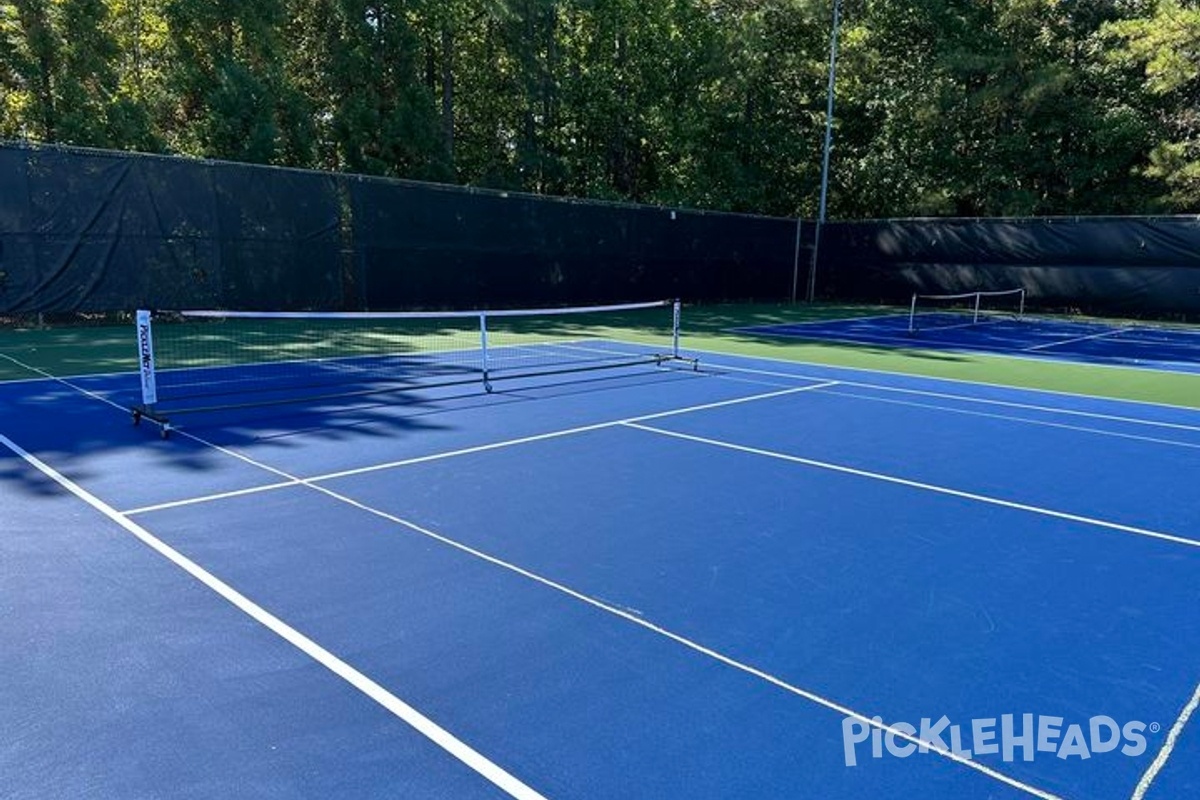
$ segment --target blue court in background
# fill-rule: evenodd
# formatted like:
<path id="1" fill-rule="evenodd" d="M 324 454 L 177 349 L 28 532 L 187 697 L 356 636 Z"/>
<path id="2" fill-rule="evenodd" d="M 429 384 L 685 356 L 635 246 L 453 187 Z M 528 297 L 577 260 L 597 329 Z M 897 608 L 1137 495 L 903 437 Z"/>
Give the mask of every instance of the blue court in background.
<path id="1" fill-rule="evenodd" d="M 650 367 L 499 384 L 491 395 L 467 387 L 414 390 L 359 402 L 196 415 L 165 440 L 127 418 L 136 375 L 36 380 L 0 385 L 0 585 L 3 599 L 0 776 L 6 797 L 448 797 L 1179 798 L 1200 795 L 1200 735 L 1188 719 L 1200 700 L 1200 533 L 1200 411 L 829 367 L 700 353 L 701 370 Z M 1081 339 L 1012 322 L 977 329 L 1055 353 L 1150 340 L 1144 331 Z M 910 731 L 945 718 L 962 736 L 955 745 L 916 753 Z M 1056 730 L 1051 750 L 1000 747 L 1005 716 L 1034 743 L 1038 725 Z M 886 330 L 881 320 L 792 327 L 825 331 Z M 1103 719 L 1134 733 L 1111 745 Z"/>
<path id="2" fill-rule="evenodd" d="M 1001 316 L 986 317 L 977 324 L 969 324 L 969 315 L 946 312 L 920 314 L 921 329 L 909 332 L 909 314 L 896 314 L 741 328 L 736 332 L 772 337 L 920 349 L 990 353 L 1012 356 L 1159 369 L 1200 374 L 1200 330 L 1143 323 L 1115 323 L 1027 316 L 1019 319 Z"/>

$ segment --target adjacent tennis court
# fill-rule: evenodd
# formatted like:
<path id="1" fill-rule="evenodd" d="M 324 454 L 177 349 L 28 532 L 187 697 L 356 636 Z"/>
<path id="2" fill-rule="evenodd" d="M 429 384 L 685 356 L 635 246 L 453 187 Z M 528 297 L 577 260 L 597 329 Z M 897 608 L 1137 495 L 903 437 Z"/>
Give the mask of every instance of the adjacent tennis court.
<path id="1" fill-rule="evenodd" d="M 1149 322 L 1092 320 L 1025 314 L 1023 289 L 927 297 L 915 295 L 909 312 L 740 328 L 737 332 L 765 336 L 877 346 L 1002 354 L 1009 356 L 1144 368 L 1191 373 L 1200 372 L 1200 334 L 1194 327 L 1174 326 Z"/>
<path id="2" fill-rule="evenodd" d="M 656 321 L 581 338 L 582 326 L 560 318 L 546 338 L 537 319 L 482 344 L 521 353 L 507 379 L 462 337 L 437 335 L 436 380 L 411 378 L 433 351 L 403 344 L 402 378 L 389 384 L 365 364 L 396 357 L 393 334 L 375 330 L 389 354 L 313 355 L 229 367 L 208 349 L 163 366 L 165 393 L 234 375 L 270 376 L 254 405 L 177 395 L 165 440 L 152 425 L 132 426 L 129 410 L 145 405 L 145 371 L 54 377 L 28 370 L 26 379 L 0 384 L 0 491 L 6 512 L 0 573 L 4 602 L 1 774 L 9 797 L 672 797 L 1179 798 L 1200 793 L 1200 738 L 1188 720 L 1200 700 L 1198 593 L 1200 413 L 1191 409 L 698 351 L 672 340 L 671 308 L 655 308 Z M 337 398 L 318 379 L 285 397 L 280 365 L 315 360 L 306 377 L 349 371 Z M 197 321 L 205 337 L 280 345 L 246 333 L 249 320 Z M 610 368 L 563 373 L 567 355 L 582 369 L 599 357 Z"/>

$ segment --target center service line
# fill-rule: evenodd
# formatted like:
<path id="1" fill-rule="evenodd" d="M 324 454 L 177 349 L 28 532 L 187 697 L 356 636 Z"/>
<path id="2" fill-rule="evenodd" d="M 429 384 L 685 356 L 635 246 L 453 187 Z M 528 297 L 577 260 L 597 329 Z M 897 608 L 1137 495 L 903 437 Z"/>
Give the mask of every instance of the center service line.
<path id="1" fill-rule="evenodd" d="M 766 400 L 838 386 L 838 381 L 825 381 L 819 383 L 684 407 L 669 410 L 542 433 L 448 451 L 302 478 L 288 476 L 280 471 L 275 473 L 288 479 L 276 483 L 168 502 L 126 510 L 124 514 L 131 516 L 292 487 L 308 482 L 316 483 L 420 464 L 602 430 L 620 426 L 628 423 L 648 421 Z"/>
<path id="2" fill-rule="evenodd" d="M 307 479 L 295 476 L 226 447 L 216 444 L 183 430 L 176 433 L 238 460 L 292 481 L 338 502 L 385 520 L 470 556 L 505 570 L 660 636 L 736 670 L 759 679 L 795 696 L 935 753 L 940 756 L 1042 800 L 1062 800 L 1059 796 L 1025 783 L 963 755 L 856 711 L 835 701 L 788 682 L 781 678 L 672 631 L 629 611 L 593 597 L 564 584 L 398 516 L 368 505 Z M 793 389 L 759 396 L 709 405 L 716 406 L 797 392 Z M 680 409 L 642 417 L 662 417 L 685 413 L 690 409 Z M 601 427 L 633 423 L 609 423 Z"/>
<path id="3" fill-rule="evenodd" d="M 1008 500 L 870 471 L 740 444 L 679 432 L 635 422 L 628 422 L 624 426 L 646 432 L 745 453 L 922 490 L 1088 525 L 1193 547 L 1200 548 L 1200 541 L 1147 529 Z"/>

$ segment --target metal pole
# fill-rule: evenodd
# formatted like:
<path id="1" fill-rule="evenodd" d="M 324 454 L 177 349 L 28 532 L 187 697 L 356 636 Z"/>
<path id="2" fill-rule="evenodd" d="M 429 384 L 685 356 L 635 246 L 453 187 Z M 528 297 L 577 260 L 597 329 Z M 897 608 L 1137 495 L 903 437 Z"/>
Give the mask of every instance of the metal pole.
<path id="1" fill-rule="evenodd" d="M 834 0 L 827 93 L 827 109 L 825 127 L 822 170 L 818 218 L 814 236 L 814 245 L 807 289 L 807 301 L 811 303 L 815 300 L 816 278 L 821 232 L 826 217 L 830 155 L 832 143 L 835 101 L 836 70 L 840 19 L 840 0 Z"/>
<path id="2" fill-rule="evenodd" d="M 483 383 L 486 391 L 491 392 L 491 385 L 490 380 L 488 342 L 487 317 L 486 313 L 480 313 L 478 318 L 480 335 L 481 356 L 480 367 L 481 365 Z"/>
<path id="3" fill-rule="evenodd" d="M 672 356 L 678 359 L 680 355 L 679 343 L 680 339 L 681 315 L 681 301 L 677 299 L 673 302 L 672 309 Z"/>
<path id="4" fill-rule="evenodd" d="M 797 302 L 798 294 L 800 255 L 802 240 L 802 224 L 803 220 L 798 218 L 796 226 L 796 233 L 794 247 L 794 254 L 792 284 L 790 299 L 793 304 Z"/>

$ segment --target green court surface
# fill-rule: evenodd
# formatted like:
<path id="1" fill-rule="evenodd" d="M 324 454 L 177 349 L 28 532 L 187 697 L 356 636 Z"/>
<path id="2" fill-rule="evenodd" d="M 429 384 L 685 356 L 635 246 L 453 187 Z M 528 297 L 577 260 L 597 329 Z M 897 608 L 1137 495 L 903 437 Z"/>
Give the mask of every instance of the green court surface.
<path id="1" fill-rule="evenodd" d="M 685 306 L 683 332 L 685 347 L 731 354 L 863 369 L 1200 408 L 1200 375 L 1153 370 L 1021 358 L 995 354 L 902 347 L 763 337 L 733 331 L 740 328 L 900 313 L 899 309 L 874 305 L 735 305 Z M 60 377 L 134 371 L 137 364 L 132 321 L 124 325 L 70 326 L 36 328 L 0 327 L 0 380 L 23 380 L 48 374 Z M 610 319 L 608 331 L 588 330 L 589 336 L 600 334 L 627 341 L 660 339 L 665 331 L 645 327 L 640 320 L 630 319 L 626 327 L 619 317 Z M 567 339 L 575 332 L 565 324 L 553 332 Z M 538 326 L 539 335 L 545 336 L 546 326 Z"/>

